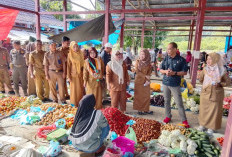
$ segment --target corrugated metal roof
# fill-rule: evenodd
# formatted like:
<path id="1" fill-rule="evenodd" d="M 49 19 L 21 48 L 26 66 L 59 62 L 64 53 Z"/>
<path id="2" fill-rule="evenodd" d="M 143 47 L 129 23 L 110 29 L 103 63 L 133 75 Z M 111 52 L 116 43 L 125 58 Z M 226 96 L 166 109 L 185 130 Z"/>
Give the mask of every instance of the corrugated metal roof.
<path id="1" fill-rule="evenodd" d="M 125 8 L 128 9 L 145 9 L 152 8 L 150 9 L 159 8 L 190 8 L 196 6 L 197 4 L 196 2 L 201 0 L 126 0 L 126 4 Z M 186 26 L 190 26 L 191 22 L 191 20 L 166 20 L 160 21 L 151 21 L 158 27 L 171 27 Z M 157 13 L 146 13 L 147 18 L 148 17 L 157 17 L 188 16 L 193 16 L 193 12 L 185 12 L 159 13 L 155 12 Z M 206 8 L 207 7 L 232 7 L 232 0 L 207 0 Z M 232 25 L 232 20 L 223 20 L 220 19 L 216 20 L 205 20 L 204 25 L 207 26 L 228 26 Z M 205 12 L 205 16 L 225 16 L 232 17 L 232 10 L 230 11 L 220 11 L 222 12 L 207 11 Z M 112 9 L 122 9 L 122 0 L 110 0 L 111 8 Z M 127 26 L 136 26 L 141 27 L 142 25 L 142 21 L 126 21 L 125 24 Z M 127 13 L 126 12 L 125 17 L 144 17 L 144 14 L 136 13 Z M 145 23 L 146 27 L 150 27 L 154 26 L 151 22 L 147 21 Z M 102 6 L 103 8 L 104 6 L 104 0 L 98 0 Z"/>

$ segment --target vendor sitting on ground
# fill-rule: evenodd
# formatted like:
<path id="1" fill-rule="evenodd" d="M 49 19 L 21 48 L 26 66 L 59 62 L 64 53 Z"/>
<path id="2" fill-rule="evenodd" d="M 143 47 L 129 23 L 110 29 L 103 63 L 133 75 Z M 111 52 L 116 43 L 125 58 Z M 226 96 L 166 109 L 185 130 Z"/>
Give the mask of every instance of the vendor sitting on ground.
<path id="1" fill-rule="evenodd" d="M 109 125 L 106 119 L 100 110 L 96 110 L 94 109 L 96 102 L 95 98 L 93 94 L 89 95 L 87 95 L 83 97 L 79 104 L 79 106 L 75 117 L 73 126 L 70 134 L 69 139 L 72 143 L 72 144 L 77 150 L 88 153 L 99 153 L 103 151 L 104 151 L 105 147 L 103 143 L 104 139 L 108 136 L 109 130 Z"/>

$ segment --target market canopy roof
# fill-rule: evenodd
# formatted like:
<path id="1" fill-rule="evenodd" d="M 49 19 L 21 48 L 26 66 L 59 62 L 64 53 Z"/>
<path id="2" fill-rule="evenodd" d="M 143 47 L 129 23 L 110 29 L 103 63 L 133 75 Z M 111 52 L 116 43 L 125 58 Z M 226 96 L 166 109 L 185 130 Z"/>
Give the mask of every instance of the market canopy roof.
<path id="1" fill-rule="evenodd" d="M 137 13 L 131 13 L 127 12 L 125 15 L 126 20 L 125 24 L 126 26 L 141 27 L 143 24 L 143 19 L 150 19 L 150 21 L 145 21 L 145 27 L 152 27 L 154 26 L 159 27 L 175 27 L 190 26 L 192 19 L 196 18 L 196 13 L 198 9 L 198 4 L 201 0 L 126 0 L 125 9 L 133 10 L 133 9 L 138 11 Z M 206 6 L 205 19 L 204 26 L 228 26 L 232 25 L 232 0 L 206 0 Z M 122 10 L 122 0 L 110 0 L 110 4 L 111 10 Z M 104 0 L 98 0 L 104 7 Z M 171 18 L 168 17 L 173 17 Z"/>

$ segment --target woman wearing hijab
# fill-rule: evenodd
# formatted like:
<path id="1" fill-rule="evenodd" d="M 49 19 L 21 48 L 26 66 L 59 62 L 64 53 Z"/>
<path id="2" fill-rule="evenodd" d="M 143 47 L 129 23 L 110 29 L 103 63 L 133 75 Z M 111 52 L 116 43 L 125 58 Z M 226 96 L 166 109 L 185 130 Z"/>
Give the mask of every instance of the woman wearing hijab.
<path id="1" fill-rule="evenodd" d="M 84 86 L 86 89 L 86 94 L 94 94 L 96 100 L 96 104 L 95 109 L 101 109 L 102 107 L 102 88 L 101 83 L 103 76 L 103 70 L 104 66 L 102 66 L 101 60 L 98 58 L 96 49 L 93 47 L 92 46 L 89 50 L 89 55 L 87 59 L 85 60 L 83 78 L 84 82 Z"/>
<path id="2" fill-rule="evenodd" d="M 95 110 L 94 108 L 96 103 L 95 98 L 93 94 L 89 95 L 85 95 L 80 102 L 77 112 L 75 116 L 74 123 L 69 136 L 69 140 L 71 140 L 72 144 L 77 150 L 88 153 L 98 153 L 104 150 L 103 140 L 104 142 L 104 140 L 107 136 L 109 132 L 109 125 L 106 119 L 100 110 Z"/>
<path id="3" fill-rule="evenodd" d="M 207 59 L 207 64 L 204 69 L 200 72 L 199 77 L 199 81 L 203 84 L 200 96 L 199 122 L 200 126 L 198 129 L 202 131 L 206 129 L 207 128 L 208 129 L 207 133 L 211 134 L 216 130 L 220 129 L 221 127 L 223 108 L 224 91 L 223 87 L 231 85 L 230 84 L 230 80 L 223 65 L 222 59 L 220 55 L 216 53 L 210 53 Z"/>
<path id="4" fill-rule="evenodd" d="M 151 60 L 149 51 L 146 49 L 145 49 L 140 52 L 140 54 L 139 59 L 136 61 L 135 68 L 136 75 L 135 80 L 134 99 L 133 108 L 134 110 L 138 110 L 138 114 L 142 115 L 147 114 L 153 114 L 153 112 L 151 111 L 149 111 L 150 103 L 150 76 L 152 72 L 152 67 L 150 63 Z"/>
<path id="5" fill-rule="evenodd" d="M 83 74 L 84 58 L 83 54 L 80 49 L 78 45 L 75 41 L 72 41 L 70 45 L 70 49 L 68 54 L 67 63 L 67 76 L 70 82 L 70 103 L 73 105 L 78 106 L 80 100 L 82 99 L 84 91 L 83 82 Z"/>
<path id="6" fill-rule="evenodd" d="M 120 110 L 123 112 L 127 111 L 126 110 L 126 100 L 127 102 L 126 93 L 126 89 L 130 82 L 126 64 L 123 61 L 123 55 L 120 51 L 116 50 L 118 51 L 113 51 L 111 58 L 111 59 L 110 63 L 109 61 L 106 67 L 106 76 L 107 88 L 110 92 L 111 100 L 111 105 L 116 108 L 118 108 L 120 103 Z"/>

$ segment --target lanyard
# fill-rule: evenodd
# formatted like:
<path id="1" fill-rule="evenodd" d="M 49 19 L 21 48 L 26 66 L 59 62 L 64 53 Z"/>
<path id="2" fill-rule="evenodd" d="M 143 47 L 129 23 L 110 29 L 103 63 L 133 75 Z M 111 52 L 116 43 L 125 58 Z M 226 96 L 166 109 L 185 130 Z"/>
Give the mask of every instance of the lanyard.
<path id="1" fill-rule="evenodd" d="M 98 71 L 91 61 L 90 60 L 89 58 L 88 60 L 89 62 L 94 69 L 95 72 L 98 73 Z"/>

